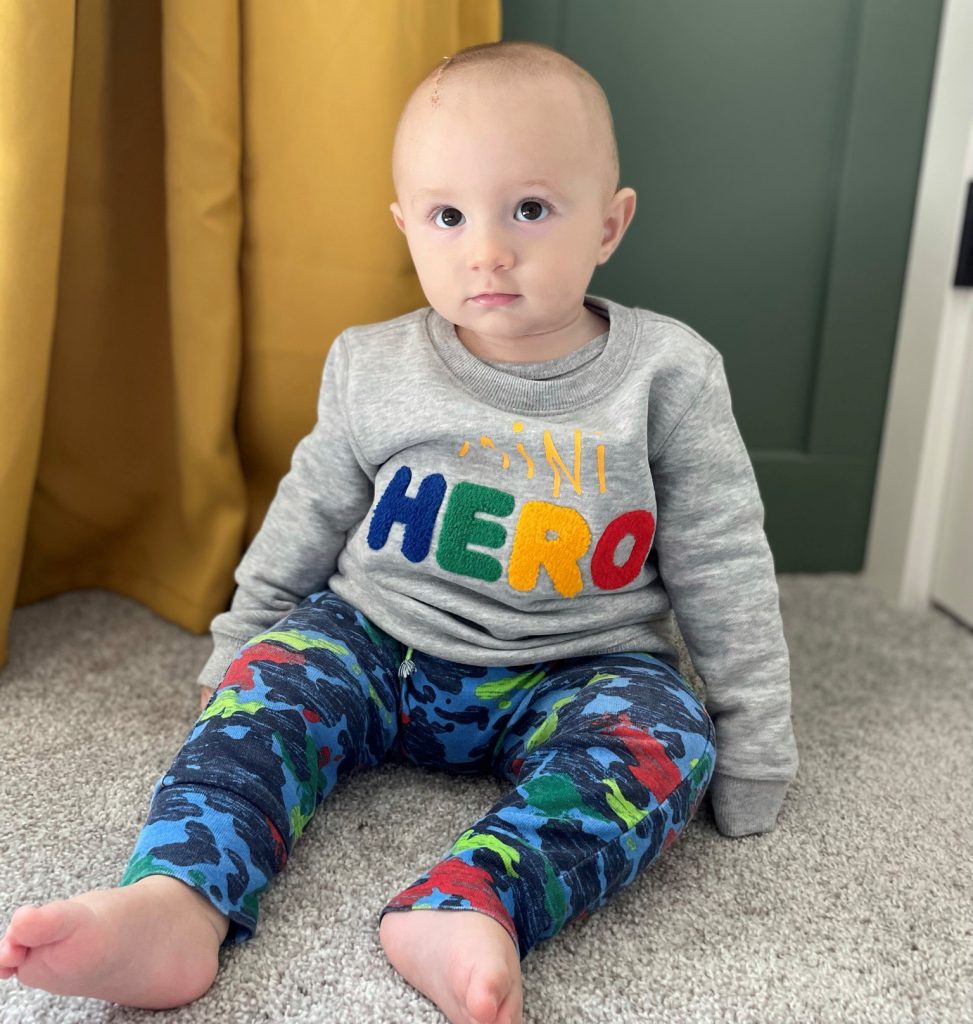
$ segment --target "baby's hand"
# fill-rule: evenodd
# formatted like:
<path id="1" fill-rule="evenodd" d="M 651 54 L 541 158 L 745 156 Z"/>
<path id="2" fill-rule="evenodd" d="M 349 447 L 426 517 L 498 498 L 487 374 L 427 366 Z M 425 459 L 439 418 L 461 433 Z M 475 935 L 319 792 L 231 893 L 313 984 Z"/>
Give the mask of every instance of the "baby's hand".
<path id="1" fill-rule="evenodd" d="M 215 692 L 213 688 L 204 687 L 200 687 L 200 711 L 204 710 L 213 694 Z"/>

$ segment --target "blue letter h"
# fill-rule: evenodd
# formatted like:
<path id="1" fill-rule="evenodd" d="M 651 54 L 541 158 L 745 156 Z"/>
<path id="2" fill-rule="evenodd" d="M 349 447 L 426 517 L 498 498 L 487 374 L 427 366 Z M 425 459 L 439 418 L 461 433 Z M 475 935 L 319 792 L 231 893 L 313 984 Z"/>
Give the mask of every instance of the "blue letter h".
<path id="1" fill-rule="evenodd" d="M 386 544 L 392 524 L 400 521 L 405 527 L 402 544 L 402 553 L 413 563 L 421 562 L 427 555 L 430 548 L 435 522 L 446 491 L 446 481 L 441 474 L 432 474 L 421 481 L 416 498 L 408 498 L 405 492 L 412 478 L 411 468 L 401 465 L 375 508 L 369 528 L 367 540 L 372 550 L 379 550 Z"/>

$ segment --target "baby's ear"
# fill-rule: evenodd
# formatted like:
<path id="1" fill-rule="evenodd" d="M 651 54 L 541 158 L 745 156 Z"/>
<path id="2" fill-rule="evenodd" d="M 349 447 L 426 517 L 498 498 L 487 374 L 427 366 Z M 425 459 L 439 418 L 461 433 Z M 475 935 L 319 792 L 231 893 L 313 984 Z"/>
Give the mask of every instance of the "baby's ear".
<path id="1" fill-rule="evenodd" d="M 391 211 L 396 225 L 400 231 L 405 232 L 404 219 L 398 202 L 393 202 L 390 206 Z"/>

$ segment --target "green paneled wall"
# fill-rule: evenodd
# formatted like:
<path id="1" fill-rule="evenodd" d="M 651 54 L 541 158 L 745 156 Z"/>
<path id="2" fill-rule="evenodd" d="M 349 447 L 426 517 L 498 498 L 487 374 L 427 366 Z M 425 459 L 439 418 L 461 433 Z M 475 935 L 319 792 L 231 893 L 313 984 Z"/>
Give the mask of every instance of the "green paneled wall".
<path id="1" fill-rule="evenodd" d="M 723 352 L 741 430 L 749 448 L 767 511 L 767 532 L 780 571 L 856 571 L 861 568 L 906 263 L 941 11 L 941 0 L 672 0 L 508 0 L 503 6 L 503 37 L 547 42 L 578 61 L 600 80 L 613 107 L 624 184 L 638 191 L 637 215 L 619 250 L 593 278 L 591 291 L 684 320 Z"/>

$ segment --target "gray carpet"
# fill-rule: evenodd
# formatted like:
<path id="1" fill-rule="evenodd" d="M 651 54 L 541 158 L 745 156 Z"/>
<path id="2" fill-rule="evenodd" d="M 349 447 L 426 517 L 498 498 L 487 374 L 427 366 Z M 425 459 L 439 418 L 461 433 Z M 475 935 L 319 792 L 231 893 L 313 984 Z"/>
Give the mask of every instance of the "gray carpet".
<path id="1" fill-rule="evenodd" d="M 973 1022 L 973 829 L 973 634 L 941 612 L 905 613 L 874 596 L 857 576 L 781 576 L 782 609 L 793 662 L 794 718 L 803 764 L 774 834 L 730 841 L 716 832 L 707 803 L 681 839 L 613 903 L 533 951 L 524 963 L 527 1024 L 574 1022 Z M 65 594 L 14 612 L 10 661 L 0 678 L 0 926 L 20 903 L 45 901 L 116 883 L 147 808 L 148 792 L 194 720 L 197 692 L 192 681 L 210 646 L 124 597 L 95 590 Z M 260 930 L 251 942 L 224 952 L 216 986 L 196 1004 L 150 1017 L 176 1024 L 228 1024 L 273 1021 L 433 1024 L 444 1020 L 433 1005 L 404 983 L 383 958 L 376 918 L 387 897 L 415 879 L 503 789 L 495 780 L 461 780 L 406 767 L 386 766 L 340 785 L 315 817 L 285 871 L 262 902 Z M 2 1024 L 148 1021 L 151 1014 L 90 1000 L 60 998 L 0 981 Z"/>

